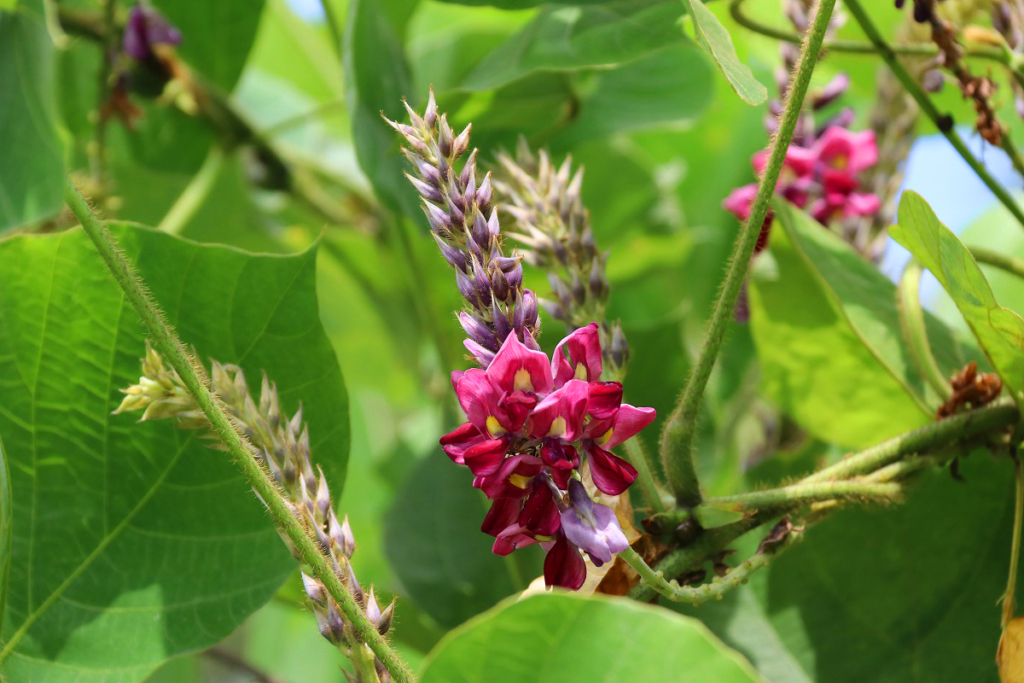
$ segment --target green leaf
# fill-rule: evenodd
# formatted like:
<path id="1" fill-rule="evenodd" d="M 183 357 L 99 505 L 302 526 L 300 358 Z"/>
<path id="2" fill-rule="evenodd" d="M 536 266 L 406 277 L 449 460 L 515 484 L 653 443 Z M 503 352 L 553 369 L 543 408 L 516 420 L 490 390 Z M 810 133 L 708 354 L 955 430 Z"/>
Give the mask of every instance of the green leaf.
<path id="1" fill-rule="evenodd" d="M 908 495 L 907 503 L 888 509 L 848 509 L 806 531 L 806 539 L 774 560 L 767 570 L 754 574 L 748 587 L 729 593 L 722 602 L 677 609 L 701 618 L 718 636 L 747 656 L 767 680 L 780 682 L 879 683 L 996 683 L 999 679 L 993 656 L 1000 637 L 998 600 L 1005 586 L 1013 516 L 1013 470 L 1007 459 L 996 460 L 980 450 L 960 463 L 966 485 L 942 471 L 928 472 Z"/>
<path id="2" fill-rule="evenodd" d="M 3 553 L 0 557 L 0 633 L 3 633 L 3 626 L 9 582 L 13 538 L 12 509 L 13 503 L 8 459 L 3 446 L 2 440 L 0 440 L 0 547 Z"/>
<path id="3" fill-rule="evenodd" d="M 119 389 L 137 381 L 144 347 L 142 328 L 82 231 L 77 230 L 46 236 L 20 236 L 0 242 L 0 425 L 10 462 L 14 520 L 12 570 L 0 648 L 0 674 L 12 681 L 138 681 L 171 656 L 212 646 L 272 596 L 296 565 L 260 505 L 226 455 L 210 449 L 198 433 L 183 431 L 166 422 L 137 423 L 131 415 L 110 415 L 121 399 Z M 256 256 L 230 248 L 205 246 L 134 226 L 117 225 L 113 230 L 172 323 L 200 357 L 240 364 L 257 387 L 262 370 L 278 383 L 285 410 L 292 414 L 302 402 L 313 442 L 313 452 L 338 495 L 344 479 L 348 445 L 347 399 L 337 360 L 319 322 L 315 285 L 315 250 L 288 257 Z"/>
<path id="4" fill-rule="evenodd" d="M 238 80 L 256 36 L 264 4 L 263 0 L 219 0 L 215 2 L 195 2 L 191 0 L 156 0 L 155 5 L 182 32 L 182 42 L 177 48 L 182 57 L 206 79 L 214 83 L 226 92 L 230 92 Z"/>
<path id="5" fill-rule="evenodd" d="M 967 248 L 960 241 L 938 218 L 920 195 L 909 191 L 902 195 L 898 213 L 898 225 L 893 226 L 890 232 L 893 238 L 908 249 L 939 281 L 955 303 L 991 362 L 1018 403 L 1023 400 L 1021 392 L 1024 387 L 1024 320 L 1017 313 L 998 304 L 984 275 Z"/>
<path id="6" fill-rule="evenodd" d="M 558 592 L 533 596 L 517 602 L 506 603 L 449 633 L 428 656 L 421 683 L 480 683 L 496 681 L 503 683 L 571 683 L 595 681 L 673 681 L 679 683 L 748 683 L 759 680 L 747 662 L 716 639 L 698 621 L 624 599 L 586 597 Z"/>
<path id="7" fill-rule="evenodd" d="M 393 210 L 402 209 L 410 216 L 419 216 L 418 203 L 403 174 L 405 162 L 400 153 L 397 134 L 381 117 L 382 113 L 392 120 L 405 120 L 406 114 L 402 105 L 403 97 L 413 102 L 426 97 L 426 93 L 409 93 L 411 78 L 402 43 L 405 26 L 419 0 L 403 0 L 393 4 L 389 10 L 376 0 L 354 0 L 350 3 L 343 48 L 345 69 L 348 84 L 346 97 L 353 127 L 353 137 L 360 166 L 371 182 L 379 199 Z"/>
<path id="8" fill-rule="evenodd" d="M 484 6 L 490 6 L 503 9 L 514 10 L 526 9 L 547 4 L 549 0 L 441 0 L 441 2 L 451 4 L 477 7 Z M 608 3 L 612 0 L 574 0 L 573 5 L 599 5 Z"/>
<path id="9" fill-rule="evenodd" d="M 499 46 L 470 73 L 462 86 L 473 91 L 496 88 L 536 71 L 570 71 L 589 67 L 608 68 L 617 66 L 668 45 L 688 42 L 677 24 L 684 10 L 677 1 L 626 0 L 587 7 L 571 6 L 549 6 L 542 9 L 531 22 Z"/>
<path id="10" fill-rule="evenodd" d="M 17 14 L 0 11 L 0 95 L 4 103 L 0 110 L 0 137 L 3 141 L 3 162 L 0 166 L 0 231 L 46 218 L 58 211 L 63 203 L 62 197 L 64 178 L 63 151 L 57 130 L 54 65 L 54 48 L 43 21 L 41 8 L 30 13 L 24 6 Z"/>
<path id="11" fill-rule="evenodd" d="M 406 593 L 442 626 L 452 627 L 496 604 L 502 599 L 525 587 L 531 576 L 519 567 L 524 558 L 533 557 L 534 547 L 504 558 L 491 554 L 490 549 L 493 539 L 479 530 L 490 503 L 472 486 L 472 478 L 468 471 L 455 465 L 437 449 L 417 463 L 408 475 L 385 519 L 384 536 L 385 552 Z"/>
<path id="12" fill-rule="evenodd" d="M 608 136 L 614 133 L 630 132 L 663 125 L 682 125 L 697 118 L 712 101 L 711 70 L 694 46 L 686 43 L 667 47 L 612 71 L 601 73 L 592 94 L 580 103 L 578 115 L 556 141 L 556 147 L 563 147 Z"/>
<path id="13" fill-rule="evenodd" d="M 865 447 L 880 440 L 929 423 L 933 412 L 914 389 L 923 385 L 912 364 L 902 356 L 894 286 L 865 264 L 858 264 L 859 257 L 810 218 L 784 202 L 777 202 L 769 250 L 755 258 L 749 292 L 751 329 L 762 365 L 762 388 L 773 401 L 816 436 L 850 448 Z"/>
<path id="14" fill-rule="evenodd" d="M 699 0 L 682 0 L 693 18 L 697 42 L 713 59 L 737 95 L 745 102 L 756 107 L 767 100 L 767 91 L 764 85 L 757 81 L 749 67 L 739 60 L 730 35 L 715 15 Z"/>

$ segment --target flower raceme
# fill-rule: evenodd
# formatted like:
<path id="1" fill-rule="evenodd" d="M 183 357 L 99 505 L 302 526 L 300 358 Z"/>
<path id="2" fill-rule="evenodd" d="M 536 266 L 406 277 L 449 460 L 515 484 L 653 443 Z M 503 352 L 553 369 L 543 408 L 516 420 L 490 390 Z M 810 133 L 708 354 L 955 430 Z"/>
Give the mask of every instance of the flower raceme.
<path id="1" fill-rule="evenodd" d="M 858 174 L 876 164 L 878 154 L 874 131 L 852 132 L 840 126 L 829 126 L 808 148 L 792 145 L 788 148 L 783 167 L 775 192 L 800 208 L 806 208 L 815 219 L 824 224 L 834 219 L 873 215 L 879 208 L 879 199 L 873 194 L 857 192 L 859 185 Z M 723 207 L 745 222 L 749 217 L 757 187 L 755 183 L 735 189 L 723 203 Z M 754 171 L 759 175 L 763 172 L 768 156 L 767 151 L 761 151 L 752 158 Z"/>
<path id="2" fill-rule="evenodd" d="M 593 502 L 578 479 L 582 458 L 586 458 L 595 487 L 607 495 L 618 495 L 630 486 L 638 474 L 630 464 L 609 451 L 636 434 L 655 419 L 655 410 L 622 403 L 622 384 L 601 381 L 602 356 L 596 322 L 572 332 L 557 345 L 552 359 L 509 334 L 487 368 L 453 372 L 452 385 L 468 421 L 439 440 L 444 451 L 457 464 L 466 466 L 475 476 L 473 485 L 493 501 L 481 529 L 496 538 L 492 552 L 505 556 L 517 548 L 540 542 L 547 552 L 544 571 L 547 585 L 577 590 L 583 583 L 587 571 L 580 551 L 587 553 L 598 567 L 628 546 L 611 508 Z"/>

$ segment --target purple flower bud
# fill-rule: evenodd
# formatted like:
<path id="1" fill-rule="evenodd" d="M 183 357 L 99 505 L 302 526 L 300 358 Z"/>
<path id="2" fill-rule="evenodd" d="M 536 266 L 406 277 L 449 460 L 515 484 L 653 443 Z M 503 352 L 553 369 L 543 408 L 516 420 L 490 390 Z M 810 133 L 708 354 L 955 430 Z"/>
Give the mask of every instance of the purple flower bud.
<path id="1" fill-rule="evenodd" d="M 437 106 L 432 86 L 429 91 L 428 101 L 423 119 L 424 123 L 427 128 L 432 129 L 437 122 Z"/>
<path id="2" fill-rule="evenodd" d="M 470 122 L 466 127 L 453 142 L 452 149 L 453 158 L 459 158 L 468 148 L 472 125 Z"/>
<path id="3" fill-rule="evenodd" d="M 487 223 L 488 232 L 492 242 L 496 244 L 500 236 L 500 227 L 497 209 L 492 211 Z"/>
<path id="4" fill-rule="evenodd" d="M 447 159 L 452 157 L 452 150 L 454 139 L 453 132 L 447 121 L 447 114 L 441 114 L 439 122 L 439 129 L 437 138 L 438 150 L 441 156 Z"/>
<path id="5" fill-rule="evenodd" d="M 442 239 L 435 233 L 431 233 L 437 243 L 442 255 L 448 263 L 458 270 L 465 271 L 467 266 L 467 260 L 464 252 L 449 244 Z"/>
<path id="6" fill-rule="evenodd" d="M 531 350 L 536 351 L 540 351 L 541 347 L 531 332 L 529 328 L 523 330 L 523 342 L 526 347 Z"/>
<path id="7" fill-rule="evenodd" d="M 434 233 L 443 237 L 447 237 L 451 235 L 452 223 L 451 218 L 448 213 L 441 208 L 428 202 L 423 202 L 423 210 L 427 217 L 429 225 Z"/>
<path id="8" fill-rule="evenodd" d="M 480 307 L 490 306 L 492 301 L 491 282 L 489 277 L 485 269 L 478 259 L 474 259 L 472 266 L 472 275 L 475 285 Z"/>
<path id="9" fill-rule="evenodd" d="M 305 592 L 312 602 L 321 607 L 325 605 L 327 600 L 327 594 L 325 586 L 319 580 L 307 575 L 303 572 L 301 575 Z"/>
<path id="10" fill-rule="evenodd" d="M 369 594 L 366 600 L 366 615 L 370 620 L 371 622 L 375 622 L 381 615 L 381 611 L 377 600 L 373 586 L 371 586 L 370 589 Z"/>
<path id="11" fill-rule="evenodd" d="M 610 354 L 613 361 L 619 368 L 624 367 L 629 357 L 629 347 L 620 323 L 616 322 L 612 330 L 612 338 Z"/>
<path id="12" fill-rule="evenodd" d="M 459 321 L 470 340 L 491 351 L 495 352 L 499 349 L 500 344 L 497 338 L 487 325 L 477 319 L 467 311 L 461 311 L 458 316 Z"/>
<path id="13" fill-rule="evenodd" d="M 539 301 L 540 306 L 543 307 L 544 311 L 553 318 L 568 323 L 569 321 L 569 316 L 567 312 L 560 303 L 547 299 L 542 298 Z"/>
<path id="14" fill-rule="evenodd" d="M 406 177 L 422 197 L 432 202 L 439 203 L 443 201 L 443 197 L 439 190 L 434 186 L 423 181 L 407 173 Z"/>
<path id="15" fill-rule="evenodd" d="M 591 293 L 596 299 L 600 300 L 604 298 L 609 288 L 604 279 L 602 266 L 599 259 L 595 259 L 592 264 L 591 271 L 589 275 L 589 288 Z"/>
<path id="16" fill-rule="evenodd" d="M 390 629 L 393 622 L 395 607 L 395 599 L 383 610 L 378 618 L 374 621 L 377 631 L 382 635 L 386 635 Z"/>
<path id="17" fill-rule="evenodd" d="M 419 129 L 424 127 L 424 121 L 413 108 L 409 105 L 408 101 L 403 98 L 402 101 L 404 107 L 409 117 L 411 122 L 415 128 Z"/>
<path id="18" fill-rule="evenodd" d="M 478 154 L 478 150 L 474 149 L 467 160 L 459 177 L 460 184 L 467 187 L 473 179 L 475 187 L 475 181 L 476 159 Z"/>
<path id="19" fill-rule="evenodd" d="M 508 298 L 510 291 L 509 284 L 505 276 L 500 269 L 495 268 L 492 273 L 490 282 L 492 294 L 496 300 L 504 301 Z"/>
<path id="20" fill-rule="evenodd" d="M 828 82 L 813 98 L 812 107 L 817 110 L 825 107 L 834 101 L 848 90 L 850 83 L 850 77 L 845 73 L 839 73 Z"/>
<path id="21" fill-rule="evenodd" d="M 321 634 L 331 643 L 337 645 L 343 642 L 344 638 L 344 622 L 333 600 L 329 600 L 327 605 L 326 610 L 315 610 L 315 614 Z"/>
<path id="22" fill-rule="evenodd" d="M 479 209 L 475 209 L 473 218 L 472 231 L 472 237 L 480 246 L 487 245 L 491 242 L 488 228 L 487 221 Z"/>
<path id="23" fill-rule="evenodd" d="M 524 325 L 528 328 L 535 328 L 538 321 L 538 307 L 536 295 L 530 289 L 525 289 L 523 292 L 522 305 Z"/>
<path id="24" fill-rule="evenodd" d="M 483 250 L 471 234 L 466 236 L 466 250 L 474 259 L 474 260 L 482 262 L 484 259 Z"/>
<path id="25" fill-rule="evenodd" d="M 463 343 L 464 346 L 479 364 L 482 368 L 487 368 L 493 360 L 496 354 L 490 350 L 486 349 L 472 340 L 466 339 Z"/>
<path id="26" fill-rule="evenodd" d="M 481 184 L 476 193 L 476 199 L 477 205 L 482 211 L 486 211 L 490 206 L 492 195 L 491 173 L 488 172 Z"/>
<path id="27" fill-rule="evenodd" d="M 570 289 L 575 302 L 582 305 L 586 300 L 587 292 L 586 288 L 576 272 L 572 273 L 572 280 Z"/>
<path id="28" fill-rule="evenodd" d="M 316 512 L 318 521 L 326 519 L 331 508 L 331 499 L 326 479 L 318 465 L 319 480 L 317 488 L 316 501 Z"/>
<path id="29" fill-rule="evenodd" d="M 562 529 L 568 540 L 586 552 L 591 558 L 595 565 L 600 566 L 612 559 L 613 554 L 626 550 L 630 546 L 611 508 L 600 504 L 595 504 L 590 498 L 581 482 L 576 479 L 569 479 L 569 489 L 570 507 L 561 513 Z"/>
<path id="30" fill-rule="evenodd" d="M 468 275 L 464 273 L 460 270 L 456 270 L 456 281 L 457 287 L 464 298 L 470 303 L 475 305 L 477 298 L 476 286 L 473 279 Z"/>
<path id="31" fill-rule="evenodd" d="M 505 313 L 499 306 L 497 301 L 492 301 L 492 317 L 495 333 L 499 343 L 504 341 L 512 331 L 512 326 Z"/>
<path id="32" fill-rule="evenodd" d="M 138 4 L 131 8 L 123 37 L 122 46 L 125 53 L 130 57 L 137 60 L 146 60 L 154 57 L 153 46 L 162 44 L 167 45 L 177 45 L 181 43 L 182 37 L 180 31 L 175 27 L 155 9 L 146 5 Z"/>
<path id="33" fill-rule="evenodd" d="M 505 274 L 508 283 L 511 288 L 516 289 L 521 288 L 523 280 L 523 271 L 521 263 L 517 263 L 513 269 Z"/>

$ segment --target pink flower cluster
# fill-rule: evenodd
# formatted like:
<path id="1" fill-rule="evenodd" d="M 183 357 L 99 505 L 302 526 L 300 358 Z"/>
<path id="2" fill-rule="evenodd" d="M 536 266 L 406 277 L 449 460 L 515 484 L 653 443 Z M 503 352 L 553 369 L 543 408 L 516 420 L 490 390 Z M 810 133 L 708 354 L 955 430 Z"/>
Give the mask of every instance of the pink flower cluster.
<path id="1" fill-rule="evenodd" d="M 473 485 L 494 501 L 481 529 L 495 538 L 493 553 L 505 556 L 520 547 L 541 542 L 547 552 L 544 569 L 546 584 L 577 590 L 585 580 L 586 570 L 581 551 L 586 552 L 598 566 L 626 548 L 626 540 L 610 508 L 591 502 L 577 478 L 582 456 L 586 456 L 595 487 L 607 495 L 618 495 L 630 486 L 638 474 L 630 464 L 609 451 L 654 421 L 655 410 L 622 403 L 622 384 L 600 381 L 603 366 L 596 322 L 573 332 L 559 343 L 551 359 L 509 335 L 487 368 L 452 373 L 452 384 L 469 421 L 439 440 L 445 452 L 456 464 L 467 466 L 475 476 Z"/>
<path id="2" fill-rule="evenodd" d="M 809 147 L 789 146 L 775 192 L 798 207 L 806 209 L 815 219 L 824 224 L 833 219 L 872 215 L 880 209 L 879 199 L 873 194 L 859 192 L 858 174 L 877 163 L 878 154 L 874 131 L 852 132 L 840 126 L 830 126 Z M 757 188 L 755 183 L 735 189 L 723 203 L 723 207 L 742 220 L 748 220 Z M 768 154 L 765 150 L 753 156 L 752 165 L 759 176 L 766 166 Z"/>

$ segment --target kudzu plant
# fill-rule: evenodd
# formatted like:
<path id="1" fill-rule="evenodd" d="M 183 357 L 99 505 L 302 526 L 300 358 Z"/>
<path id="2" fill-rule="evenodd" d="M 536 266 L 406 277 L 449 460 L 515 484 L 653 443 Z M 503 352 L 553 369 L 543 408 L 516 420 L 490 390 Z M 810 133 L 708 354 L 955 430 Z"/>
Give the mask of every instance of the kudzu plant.
<path id="1" fill-rule="evenodd" d="M 1015 611 L 1024 506 L 1021 442 L 1024 381 L 1022 158 L 1015 142 L 1024 134 L 1024 9 L 1014 3 L 918 0 L 865 6 L 858 0 L 785 0 L 774 14 L 760 0 L 491 3 L 403 2 L 229 3 L 16 0 L 0 4 L 0 131 L 7 159 L 0 180 L 0 681 L 346 681 L 364 683 L 646 681 L 1024 681 L 1024 621 Z"/>

